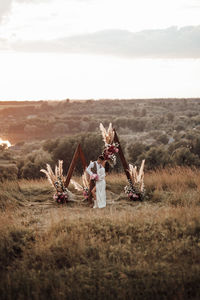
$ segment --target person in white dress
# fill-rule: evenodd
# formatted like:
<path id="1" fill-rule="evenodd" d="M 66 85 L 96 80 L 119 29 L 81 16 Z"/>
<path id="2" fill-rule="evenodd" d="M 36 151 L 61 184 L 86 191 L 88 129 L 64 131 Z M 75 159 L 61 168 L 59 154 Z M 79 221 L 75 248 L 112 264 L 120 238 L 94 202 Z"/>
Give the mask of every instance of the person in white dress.
<path id="1" fill-rule="evenodd" d="M 97 161 L 91 161 L 89 165 L 86 170 L 86 172 L 90 175 L 90 179 L 95 181 L 96 184 L 95 185 L 91 192 L 94 198 L 94 204 L 93 208 L 101 208 L 106 207 L 106 185 L 105 178 L 106 174 L 105 171 L 105 167 L 106 161 L 105 161 L 103 156 L 102 155 L 98 157 Z M 95 169 L 95 174 L 93 170 Z"/>

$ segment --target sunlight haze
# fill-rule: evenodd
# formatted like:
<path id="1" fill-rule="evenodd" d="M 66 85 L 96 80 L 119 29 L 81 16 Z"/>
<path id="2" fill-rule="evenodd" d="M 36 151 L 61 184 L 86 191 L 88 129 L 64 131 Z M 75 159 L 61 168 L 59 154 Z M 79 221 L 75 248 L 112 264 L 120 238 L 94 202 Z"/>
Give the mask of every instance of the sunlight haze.
<path id="1" fill-rule="evenodd" d="M 0 79 L 1 85 L 0 100 L 61 99 L 69 98 L 76 99 L 95 98 L 137 98 L 168 97 L 199 97 L 200 89 L 198 82 L 200 75 L 200 26 L 199 22 L 200 8 L 200 2 L 196 0 L 152 1 L 143 0 L 137 1 L 125 0 L 111 1 L 89 0 L 31 0 L 27 1 L 19 0 L 1 0 L 0 7 Z"/>

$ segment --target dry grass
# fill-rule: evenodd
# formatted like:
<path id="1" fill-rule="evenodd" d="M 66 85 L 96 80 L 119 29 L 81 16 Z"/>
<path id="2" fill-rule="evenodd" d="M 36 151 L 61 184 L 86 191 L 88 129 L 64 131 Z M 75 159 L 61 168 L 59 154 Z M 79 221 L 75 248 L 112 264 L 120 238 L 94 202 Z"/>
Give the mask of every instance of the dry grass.
<path id="1" fill-rule="evenodd" d="M 126 183 L 124 175 L 107 176 L 107 184 L 109 204 L 106 209 L 94 210 L 89 208 L 81 202 L 62 207 L 54 204 L 51 199 L 52 190 L 45 181 L 22 181 L 18 183 L 7 183 L 0 195 L 11 193 L 10 202 L 8 206 L 4 197 L 0 219 L 0 291 L 1 299 L 199 299 L 200 295 L 199 281 L 200 277 L 200 199 L 199 195 L 200 181 L 200 171 L 180 168 L 156 171 L 146 176 L 147 199 L 141 203 L 131 203 L 124 197 L 123 188 Z M 81 200 L 81 195 L 76 197 Z"/>

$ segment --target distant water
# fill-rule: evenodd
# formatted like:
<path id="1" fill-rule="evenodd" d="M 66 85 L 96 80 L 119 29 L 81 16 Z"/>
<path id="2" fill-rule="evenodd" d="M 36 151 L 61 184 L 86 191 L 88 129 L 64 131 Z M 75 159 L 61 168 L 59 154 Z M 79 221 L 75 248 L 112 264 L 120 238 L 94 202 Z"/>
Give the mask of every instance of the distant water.
<path id="1" fill-rule="evenodd" d="M 54 99 L 64 99 L 69 98 L 73 99 L 126 98 L 182 97 L 200 97 L 200 60 L 190 59 L 126 59 L 109 56 L 81 55 L 58 54 L 6 53 L 0 52 L 0 100 L 31 100 Z"/>

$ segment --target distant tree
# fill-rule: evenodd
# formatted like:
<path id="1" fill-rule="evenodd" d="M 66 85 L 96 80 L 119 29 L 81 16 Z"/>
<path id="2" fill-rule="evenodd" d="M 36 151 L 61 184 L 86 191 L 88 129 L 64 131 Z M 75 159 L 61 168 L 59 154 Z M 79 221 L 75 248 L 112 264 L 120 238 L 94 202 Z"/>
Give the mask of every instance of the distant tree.
<path id="1" fill-rule="evenodd" d="M 83 120 L 80 122 L 80 126 L 81 132 L 88 132 L 89 126 L 90 126 L 89 123 L 90 122 L 84 121 Z"/>
<path id="2" fill-rule="evenodd" d="M 127 127 L 133 131 L 134 132 L 140 132 L 144 131 L 146 123 L 145 120 L 139 118 L 135 119 L 137 118 L 133 119 L 132 117 L 132 119 L 128 119 L 127 122 Z"/>
<path id="3" fill-rule="evenodd" d="M 145 146 L 144 144 L 140 142 L 135 142 L 137 143 L 131 144 L 129 145 L 127 150 L 130 162 L 135 163 L 140 155 L 145 151 Z"/>
<path id="4" fill-rule="evenodd" d="M 192 147 L 190 141 L 189 141 L 186 139 L 181 139 L 177 142 L 173 142 L 175 143 L 170 144 L 168 149 L 171 154 L 173 154 L 174 151 L 176 151 L 176 149 L 182 148 L 182 147 L 191 149 L 190 148 Z"/>
<path id="5" fill-rule="evenodd" d="M 141 156 L 137 159 L 143 160 L 141 159 L 145 158 L 146 161 L 145 164 L 148 170 L 149 169 L 155 169 L 159 167 L 164 167 L 171 163 L 170 155 L 168 153 L 163 146 L 158 146 L 160 147 L 153 147 L 148 150 L 145 155 L 145 157 L 142 157 Z"/>
<path id="6" fill-rule="evenodd" d="M 141 112 L 141 117 L 145 117 L 147 114 L 147 112 L 145 108 L 143 108 Z"/>
<path id="7" fill-rule="evenodd" d="M 126 128 L 128 125 L 128 118 L 126 117 L 119 117 L 121 118 L 117 118 L 115 121 L 115 125 L 116 123 L 117 127 L 119 127 L 122 128 L 120 127 Z"/>
<path id="8" fill-rule="evenodd" d="M 58 160 L 61 159 L 64 161 L 64 169 L 67 171 L 71 162 L 74 152 L 78 144 L 81 143 L 82 148 L 86 157 L 88 164 L 90 160 L 95 160 L 102 152 L 103 147 L 103 143 L 102 138 L 100 134 L 98 135 L 90 133 L 86 134 L 76 135 L 72 137 L 68 137 L 63 139 L 57 140 L 57 145 L 53 148 L 52 152 L 51 152 L 54 163 L 57 163 Z M 77 166 L 77 170 L 80 174 L 82 171 L 82 167 L 80 163 L 79 162 Z"/>
<path id="9" fill-rule="evenodd" d="M 59 123 L 61 124 L 56 124 L 53 129 L 52 132 L 58 134 L 56 135 L 65 134 L 69 133 L 69 126 L 67 124 Z"/>
<path id="10" fill-rule="evenodd" d="M 168 143 L 169 139 L 167 135 L 166 134 L 162 134 L 164 135 L 159 136 L 157 140 L 158 141 L 165 145 Z"/>
<path id="11" fill-rule="evenodd" d="M 173 161 L 176 165 L 185 166 L 200 166 L 200 160 L 198 156 L 190 151 L 190 149 L 182 147 L 178 149 L 177 149 L 174 154 L 173 157 Z"/>
<path id="12" fill-rule="evenodd" d="M 3 164 L 1 165 L 0 166 L 0 181 L 2 182 L 6 180 L 16 180 L 17 178 L 18 173 L 18 169 L 16 165 L 14 164 Z"/>
<path id="13" fill-rule="evenodd" d="M 53 162 L 49 153 L 41 149 L 38 150 L 26 156 L 25 160 L 18 163 L 19 171 L 18 173 L 20 177 L 28 179 L 32 179 L 42 177 L 42 174 L 39 169 L 46 168 L 46 164 L 52 164 Z"/>
<path id="14" fill-rule="evenodd" d="M 133 110 L 133 115 L 136 117 L 138 117 L 138 110 L 136 109 Z"/>
<path id="15" fill-rule="evenodd" d="M 39 128 L 35 125 L 31 125 L 27 124 L 26 126 L 25 124 L 24 131 L 24 132 L 30 135 L 33 135 L 37 133 L 38 129 Z"/>
<path id="16" fill-rule="evenodd" d="M 38 166 L 33 163 L 30 161 L 24 165 L 21 171 L 22 177 L 22 178 L 29 179 L 35 179 L 39 177 L 39 171 Z"/>
<path id="17" fill-rule="evenodd" d="M 89 132 L 95 132 L 97 129 L 98 131 L 99 123 L 98 121 L 91 120 L 89 123 L 88 133 Z"/>
<path id="18" fill-rule="evenodd" d="M 54 149 L 56 148 L 58 143 L 58 139 L 54 139 L 50 140 L 46 140 L 43 145 L 43 150 L 48 151 L 50 153 L 52 153 L 53 149 Z"/>
<path id="19" fill-rule="evenodd" d="M 191 152 L 199 156 L 200 158 L 200 138 L 198 138 L 192 143 Z"/>
<path id="20" fill-rule="evenodd" d="M 173 113 L 170 112 L 167 114 L 167 118 L 169 122 L 173 122 L 174 121 L 174 117 L 175 117 Z"/>
<path id="21" fill-rule="evenodd" d="M 176 127 L 175 125 L 175 130 L 179 132 L 185 129 L 184 125 L 180 124 L 179 123 Z"/>

